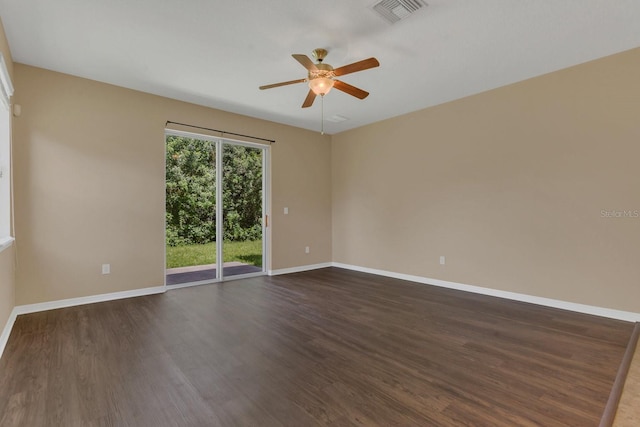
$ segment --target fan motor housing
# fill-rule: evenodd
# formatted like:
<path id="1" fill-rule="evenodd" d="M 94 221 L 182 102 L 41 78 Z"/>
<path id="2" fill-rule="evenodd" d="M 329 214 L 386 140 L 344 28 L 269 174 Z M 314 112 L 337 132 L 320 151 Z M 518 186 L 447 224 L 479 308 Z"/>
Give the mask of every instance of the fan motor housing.
<path id="1" fill-rule="evenodd" d="M 327 78 L 331 79 L 335 78 L 334 70 L 331 65 L 322 63 L 316 64 L 317 70 L 310 70 L 308 74 L 309 81 L 318 78 Z"/>

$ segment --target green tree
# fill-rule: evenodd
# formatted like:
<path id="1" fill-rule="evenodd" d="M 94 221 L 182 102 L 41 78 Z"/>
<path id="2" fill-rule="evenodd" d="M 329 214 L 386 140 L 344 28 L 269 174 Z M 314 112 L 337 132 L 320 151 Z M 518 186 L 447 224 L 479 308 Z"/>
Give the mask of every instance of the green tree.
<path id="1" fill-rule="evenodd" d="M 171 246 L 190 244 L 204 244 L 216 241 L 216 203 L 215 144 L 210 141 L 168 135 L 166 146 L 166 208 L 167 244 Z M 262 156 L 260 150 L 247 147 L 224 144 L 223 149 L 223 178 L 224 238 L 233 241 L 256 240 L 261 238 L 262 226 Z"/>
<path id="2" fill-rule="evenodd" d="M 261 238 L 262 230 L 262 158 L 260 150 L 242 146 L 232 145 L 224 145 L 223 154 L 223 186 L 224 226 L 224 239 L 233 241 L 256 240 Z"/>

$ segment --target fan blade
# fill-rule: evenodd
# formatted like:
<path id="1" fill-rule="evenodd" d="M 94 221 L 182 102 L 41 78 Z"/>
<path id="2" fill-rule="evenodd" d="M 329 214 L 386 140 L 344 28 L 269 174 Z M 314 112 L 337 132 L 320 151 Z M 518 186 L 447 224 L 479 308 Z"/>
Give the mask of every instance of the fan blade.
<path id="1" fill-rule="evenodd" d="M 347 65 L 338 68 L 334 70 L 335 76 L 340 76 L 355 72 L 361 71 L 379 66 L 380 65 L 377 59 L 372 57 L 372 58 L 367 59 Z"/>
<path id="2" fill-rule="evenodd" d="M 302 108 L 306 108 L 311 106 L 313 103 L 316 97 L 316 94 L 311 90 L 309 90 L 308 94 L 304 101 L 302 105 Z"/>
<path id="3" fill-rule="evenodd" d="M 268 85 L 260 86 L 259 89 L 262 90 L 278 87 L 293 84 L 305 82 L 308 80 L 306 79 L 297 79 L 299 80 L 295 80 L 278 83 Z"/>
<path id="4" fill-rule="evenodd" d="M 295 59 L 307 69 L 307 70 L 312 71 L 317 71 L 318 69 L 311 59 L 307 56 L 303 54 L 292 54 L 292 57 Z"/>
<path id="5" fill-rule="evenodd" d="M 365 91 L 354 86 L 348 84 L 339 80 L 334 80 L 334 85 L 333 87 L 357 98 L 362 99 L 366 98 L 370 94 Z"/>

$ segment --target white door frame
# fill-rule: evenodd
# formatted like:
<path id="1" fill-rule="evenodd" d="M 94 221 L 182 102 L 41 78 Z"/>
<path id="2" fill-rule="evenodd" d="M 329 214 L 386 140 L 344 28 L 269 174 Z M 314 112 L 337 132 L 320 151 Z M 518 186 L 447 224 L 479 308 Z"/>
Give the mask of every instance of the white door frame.
<path id="1" fill-rule="evenodd" d="M 164 224 L 164 266 L 165 272 L 164 277 L 165 287 L 172 289 L 194 286 L 263 275 L 267 274 L 270 259 L 269 246 L 270 234 L 267 220 L 270 216 L 270 145 L 253 143 L 191 132 L 165 129 L 165 160 L 166 158 L 166 137 L 171 135 L 214 142 L 216 149 L 216 279 L 173 285 L 166 285 L 166 218 Z M 224 238 L 222 181 L 223 177 L 223 155 L 224 145 L 239 145 L 262 150 L 262 271 L 260 272 L 224 277 L 223 270 L 223 244 Z M 166 208 L 166 190 L 165 192 L 165 210 Z M 165 190 L 166 188 L 166 174 L 165 176 Z"/>

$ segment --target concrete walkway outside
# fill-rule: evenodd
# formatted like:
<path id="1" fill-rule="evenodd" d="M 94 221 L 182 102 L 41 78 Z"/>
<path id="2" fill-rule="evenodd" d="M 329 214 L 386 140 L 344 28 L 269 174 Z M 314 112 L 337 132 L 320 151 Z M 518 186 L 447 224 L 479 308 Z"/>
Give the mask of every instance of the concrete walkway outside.
<path id="1" fill-rule="evenodd" d="M 216 277 L 216 264 L 201 265 L 166 269 L 166 285 L 174 285 L 201 281 L 206 280 L 214 280 Z M 261 272 L 263 268 L 252 265 L 239 262 L 225 262 L 223 265 L 223 274 L 225 277 L 250 273 Z"/>

